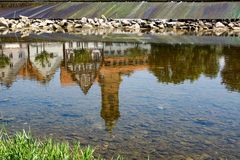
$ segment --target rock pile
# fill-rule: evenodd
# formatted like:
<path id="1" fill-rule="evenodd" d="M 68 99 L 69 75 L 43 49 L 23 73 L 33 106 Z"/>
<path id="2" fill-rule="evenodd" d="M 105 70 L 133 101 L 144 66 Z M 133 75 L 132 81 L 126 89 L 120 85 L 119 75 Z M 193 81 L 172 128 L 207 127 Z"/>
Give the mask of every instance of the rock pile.
<path id="1" fill-rule="evenodd" d="M 36 33 L 40 34 L 42 33 L 65 32 L 75 32 L 80 30 L 89 29 L 120 29 L 132 31 L 132 30 L 140 32 L 144 30 L 151 30 L 155 32 L 184 32 L 211 32 L 218 33 L 233 32 L 239 35 L 240 31 L 240 20 L 176 20 L 154 19 L 150 20 L 138 19 L 107 19 L 104 15 L 100 18 L 96 18 L 92 19 L 83 17 L 84 18 L 74 20 L 68 19 L 57 19 L 53 20 L 45 19 L 30 19 L 24 16 L 20 16 L 20 19 L 10 19 L 0 18 L 0 32 L 4 33 L 15 32 L 19 32 L 23 35 L 26 36 L 32 33 Z"/>

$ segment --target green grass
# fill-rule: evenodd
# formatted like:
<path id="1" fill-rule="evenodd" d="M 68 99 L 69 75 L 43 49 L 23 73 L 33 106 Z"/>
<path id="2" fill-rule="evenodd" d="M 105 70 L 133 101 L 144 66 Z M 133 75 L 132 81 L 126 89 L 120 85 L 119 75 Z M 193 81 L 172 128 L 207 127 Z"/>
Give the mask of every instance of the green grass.
<path id="1" fill-rule="evenodd" d="M 57 142 L 51 139 L 51 138 L 43 140 L 43 141 L 32 137 L 31 133 L 27 133 L 23 130 L 22 132 L 19 132 L 12 136 L 9 136 L 5 131 L 1 131 L 0 134 L 0 159 L 3 160 L 93 160 L 97 159 L 98 160 L 103 159 L 99 157 L 94 157 L 94 148 L 93 148 L 89 146 L 84 148 L 80 147 L 80 143 L 76 143 L 72 146 L 67 142 Z M 120 156 L 115 159 L 120 160 L 122 159 L 122 158 Z"/>

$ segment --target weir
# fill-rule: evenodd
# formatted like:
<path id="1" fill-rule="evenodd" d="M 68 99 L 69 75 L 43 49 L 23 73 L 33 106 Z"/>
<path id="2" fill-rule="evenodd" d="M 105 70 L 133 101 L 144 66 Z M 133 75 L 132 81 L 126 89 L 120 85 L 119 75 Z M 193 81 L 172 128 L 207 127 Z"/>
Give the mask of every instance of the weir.
<path id="1" fill-rule="evenodd" d="M 240 2 L 69 2 L 67 3 L 57 3 L 38 4 L 41 6 L 29 6 L 18 8 L 17 10 L 13 8 L 0 8 L 0 17 L 11 18 L 17 18 L 21 15 L 27 16 L 33 18 L 45 18 L 60 19 L 67 18 L 74 19 L 84 17 L 92 18 L 97 17 L 101 17 L 102 14 L 109 18 L 131 18 L 160 19 L 240 19 Z"/>

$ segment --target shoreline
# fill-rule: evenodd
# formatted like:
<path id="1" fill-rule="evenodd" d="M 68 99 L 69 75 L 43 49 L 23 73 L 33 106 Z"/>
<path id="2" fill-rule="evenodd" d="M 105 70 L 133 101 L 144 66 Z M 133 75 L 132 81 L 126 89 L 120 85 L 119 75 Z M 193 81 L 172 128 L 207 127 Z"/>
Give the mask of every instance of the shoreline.
<path id="1" fill-rule="evenodd" d="M 182 19 L 123 19 L 110 19 L 102 15 L 101 18 L 86 18 L 84 17 L 80 19 L 31 19 L 25 16 L 22 16 L 18 19 L 8 19 L 1 17 L 0 20 L 0 34 L 4 35 L 10 33 L 20 33 L 23 37 L 27 36 L 32 33 L 36 34 L 51 33 L 88 33 L 92 31 L 96 34 L 99 29 L 99 34 L 103 34 L 115 32 L 119 33 L 123 32 L 128 33 L 144 33 L 146 32 L 164 34 L 175 34 L 180 35 L 189 34 L 193 34 L 201 36 L 211 35 L 218 36 L 240 36 L 240 19 L 234 19 L 230 20 L 226 19 L 205 19 L 201 20 L 189 19 L 188 20 Z"/>

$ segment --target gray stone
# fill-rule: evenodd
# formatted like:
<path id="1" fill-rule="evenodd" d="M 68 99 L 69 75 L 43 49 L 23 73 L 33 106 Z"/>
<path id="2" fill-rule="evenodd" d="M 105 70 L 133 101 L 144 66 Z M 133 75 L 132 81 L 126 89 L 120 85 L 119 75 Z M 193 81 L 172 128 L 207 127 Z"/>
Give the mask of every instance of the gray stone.
<path id="1" fill-rule="evenodd" d="M 130 26 L 131 24 L 129 21 L 124 19 L 124 20 L 121 21 L 122 25 L 125 26 Z"/>
<path id="2" fill-rule="evenodd" d="M 215 25 L 216 28 L 225 28 L 226 27 L 223 23 L 219 22 L 218 21 Z"/>
<path id="3" fill-rule="evenodd" d="M 81 27 L 84 28 L 92 28 L 94 27 L 90 24 L 85 24 Z"/>
<path id="4" fill-rule="evenodd" d="M 2 17 L 0 19 L 0 26 L 8 27 L 8 23 L 6 19 Z"/>
<path id="5" fill-rule="evenodd" d="M 160 29 L 164 29 L 165 28 L 164 24 L 159 24 L 158 27 Z"/>
<path id="6" fill-rule="evenodd" d="M 83 17 L 81 19 L 82 24 L 83 23 L 87 23 L 87 18 Z"/>
<path id="7" fill-rule="evenodd" d="M 75 24 L 75 26 L 73 27 L 78 28 L 82 28 L 82 25 L 80 24 Z"/>
<path id="8" fill-rule="evenodd" d="M 51 20 L 45 20 L 45 23 L 50 24 L 54 24 L 55 22 Z"/>

